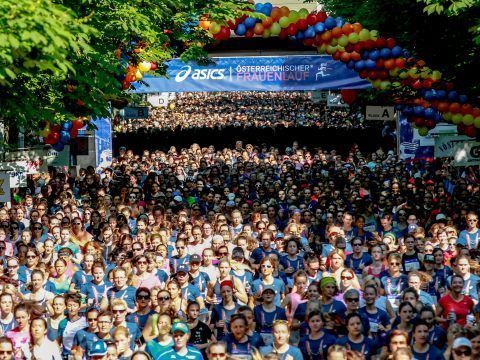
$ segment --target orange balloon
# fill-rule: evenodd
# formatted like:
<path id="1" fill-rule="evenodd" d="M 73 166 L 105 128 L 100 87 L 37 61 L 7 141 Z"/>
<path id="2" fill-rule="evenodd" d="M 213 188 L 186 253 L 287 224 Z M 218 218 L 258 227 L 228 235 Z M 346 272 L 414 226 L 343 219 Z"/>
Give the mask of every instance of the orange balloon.
<path id="1" fill-rule="evenodd" d="M 348 35 L 354 31 L 354 29 L 352 25 L 348 23 L 347 23 L 343 25 L 342 30 L 345 35 Z"/>
<path id="2" fill-rule="evenodd" d="M 395 66 L 395 60 L 393 59 L 388 59 L 384 61 L 384 67 L 388 70 L 392 70 Z"/>
<path id="3" fill-rule="evenodd" d="M 343 33 L 342 28 L 338 27 L 336 27 L 332 29 L 332 37 L 337 38 L 338 38 L 343 35 Z"/>
<path id="4" fill-rule="evenodd" d="M 351 58 L 351 54 L 345 51 L 341 54 L 340 59 L 341 61 L 345 63 L 347 63 Z"/>
<path id="5" fill-rule="evenodd" d="M 396 60 L 395 58 L 395 63 L 396 67 L 400 68 L 400 69 L 404 67 L 405 65 L 405 59 L 403 58 L 397 58 Z"/>
<path id="6" fill-rule="evenodd" d="M 280 9 L 281 13 L 281 16 L 287 16 L 287 18 L 290 12 L 290 9 L 286 6 L 282 6 Z"/>
<path id="7" fill-rule="evenodd" d="M 280 19 L 280 18 L 282 15 L 281 9 L 277 7 L 273 7 L 272 12 L 271 10 L 270 17 L 272 18 L 273 22 L 275 22 Z"/>
<path id="8" fill-rule="evenodd" d="M 456 114 L 456 113 L 460 112 L 460 107 L 461 107 L 459 103 L 455 102 L 453 103 L 451 103 L 449 107 L 449 112 Z"/>
<path id="9" fill-rule="evenodd" d="M 199 25 L 202 29 L 207 30 L 209 29 L 211 22 L 207 20 L 203 20 L 199 22 Z"/>
<path id="10" fill-rule="evenodd" d="M 351 59 L 354 61 L 359 61 L 361 58 L 361 54 L 355 51 L 354 51 L 349 55 L 351 55 Z"/>
<path id="11" fill-rule="evenodd" d="M 321 34 L 321 38 L 323 42 L 326 42 L 324 43 L 330 42 L 330 41 L 332 37 L 332 36 L 331 32 L 327 30 L 328 31 L 326 31 Z"/>
<path id="12" fill-rule="evenodd" d="M 353 27 L 354 32 L 358 34 L 363 28 L 363 26 L 359 23 L 355 23 L 354 22 Z"/>
<path id="13" fill-rule="evenodd" d="M 273 22 L 272 18 L 267 16 L 263 21 L 262 19 L 262 24 L 264 28 L 270 28 L 273 23 Z"/>
<path id="14" fill-rule="evenodd" d="M 441 112 L 447 112 L 449 108 L 449 103 L 445 102 L 439 102 L 437 106 L 437 110 Z"/>
<path id="15" fill-rule="evenodd" d="M 262 35 L 264 31 L 264 28 L 262 24 L 260 23 L 256 23 L 253 30 L 254 34 L 258 35 Z"/>

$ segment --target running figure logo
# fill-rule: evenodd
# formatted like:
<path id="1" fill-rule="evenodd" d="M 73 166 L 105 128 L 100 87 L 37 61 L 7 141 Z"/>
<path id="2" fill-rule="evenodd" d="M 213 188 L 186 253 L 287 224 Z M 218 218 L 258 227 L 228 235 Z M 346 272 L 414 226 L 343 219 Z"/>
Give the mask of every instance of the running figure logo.
<path id="1" fill-rule="evenodd" d="M 327 73 L 327 63 L 321 63 L 318 67 L 316 74 L 316 75 L 315 79 L 318 80 L 320 76 L 322 78 L 328 76 L 330 76 L 331 75 Z"/>

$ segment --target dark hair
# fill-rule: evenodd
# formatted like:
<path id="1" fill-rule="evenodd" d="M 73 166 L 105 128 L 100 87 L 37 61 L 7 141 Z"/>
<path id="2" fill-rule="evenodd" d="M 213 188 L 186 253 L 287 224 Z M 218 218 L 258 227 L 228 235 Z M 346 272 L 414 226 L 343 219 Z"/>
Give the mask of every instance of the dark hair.
<path id="1" fill-rule="evenodd" d="M 415 333 L 416 329 L 420 326 L 426 326 L 428 329 L 429 327 L 426 321 L 424 320 L 418 319 L 420 320 L 415 321 L 414 325 L 413 326 L 412 333 Z"/>

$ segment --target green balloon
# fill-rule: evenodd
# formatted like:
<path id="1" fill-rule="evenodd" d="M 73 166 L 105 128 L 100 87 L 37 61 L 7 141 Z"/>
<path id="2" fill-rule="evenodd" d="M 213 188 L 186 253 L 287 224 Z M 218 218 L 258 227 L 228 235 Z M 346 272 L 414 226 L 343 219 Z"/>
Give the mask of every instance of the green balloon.
<path id="1" fill-rule="evenodd" d="M 377 40 L 379 35 L 379 32 L 376 30 L 371 30 L 370 33 L 370 38 L 373 40 Z"/>
<path id="2" fill-rule="evenodd" d="M 283 16 L 279 19 L 279 23 L 281 27 L 282 28 L 286 28 L 288 27 L 290 23 L 290 19 L 288 18 L 289 17 Z"/>
<path id="3" fill-rule="evenodd" d="M 299 13 L 295 10 L 291 10 L 289 15 L 288 17 L 291 23 L 296 23 L 300 18 L 300 17 Z"/>
<path id="4" fill-rule="evenodd" d="M 361 41 L 366 41 L 370 39 L 370 31 L 366 29 L 362 29 L 359 33 L 359 37 Z"/>
<path id="5" fill-rule="evenodd" d="M 275 22 L 276 23 L 273 23 L 270 29 L 271 35 L 279 35 L 281 31 L 281 27 L 279 23 Z"/>
<path id="6" fill-rule="evenodd" d="M 463 122 L 463 116 L 460 114 L 455 114 L 453 115 L 452 116 L 452 122 L 457 125 Z"/>
<path id="7" fill-rule="evenodd" d="M 442 115 L 445 120 L 449 122 L 452 120 L 452 113 L 448 112 L 447 112 Z"/>
<path id="8" fill-rule="evenodd" d="M 480 115 L 478 118 L 477 116 L 474 120 L 474 124 L 473 122 L 475 128 L 480 128 Z"/>
<path id="9" fill-rule="evenodd" d="M 298 12 L 301 19 L 305 19 L 309 14 L 309 11 L 305 8 L 301 8 Z"/>
<path id="10" fill-rule="evenodd" d="M 358 43 L 360 39 L 358 34 L 354 32 L 353 32 L 349 34 L 348 37 L 350 43 L 354 44 Z"/>
<path id="11" fill-rule="evenodd" d="M 342 37 L 341 35 L 339 39 L 338 37 L 338 45 L 339 45 L 343 47 L 347 46 L 349 42 L 349 38 L 345 35 L 342 35 Z"/>
<path id="12" fill-rule="evenodd" d="M 467 114 L 463 116 L 463 124 L 467 126 L 472 125 L 474 122 L 474 118 L 471 114 Z"/>
<path id="13" fill-rule="evenodd" d="M 419 128 L 418 131 L 418 132 L 420 136 L 424 136 L 428 135 L 428 131 L 429 131 L 427 127 L 421 127 L 423 128 Z"/>
<path id="14" fill-rule="evenodd" d="M 263 38 L 269 38 L 271 35 L 271 29 L 264 29 L 263 35 L 262 33 Z"/>
<path id="15" fill-rule="evenodd" d="M 382 81 L 380 84 L 380 89 L 383 90 L 387 90 L 390 86 L 391 85 L 390 81 Z"/>

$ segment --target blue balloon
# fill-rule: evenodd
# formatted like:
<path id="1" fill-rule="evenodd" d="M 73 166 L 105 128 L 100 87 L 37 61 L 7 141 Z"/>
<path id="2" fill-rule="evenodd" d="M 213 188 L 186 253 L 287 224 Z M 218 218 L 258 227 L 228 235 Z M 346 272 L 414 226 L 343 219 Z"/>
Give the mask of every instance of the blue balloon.
<path id="1" fill-rule="evenodd" d="M 353 69 L 354 69 L 355 65 L 355 62 L 353 60 L 349 60 L 346 65 L 348 67 L 346 68 Z"/>
<path id="2" fill-rule="evenodd" d="M 272 12 L 270 11 L 274 8 L 273 7 L 272 3 L 268 2 L 267 2 L 265 3 L 264 4 L 264 8 L 271 10 L 269 11 Z"/>
<path id="3" fill-rule="evenodd" d="M 400 57 L 402 55 L 403 51 L 403 49 L 399 46 L 398 45 L 394 46 L 391 50 L 392 56 L 395 57 Z"/>
<path id="4" fill-rule="evenodd" d="M 334 20 L 336 20 L 336 25 L 337 27 L 341 27 L 345 24 L 345 20 L 341 17 L 338 17 Z"/>
<path id="5" fill-rule="evenodd" d="M 244 22 L 244 24 L 247 29 L 252 28 L 255 26 L 257 19 L 251 17 L 247 17 Z"/>
<path id="6" fill-rule="evenodd" d="M 70 133 L 67 131 L 63 130 L 61 131 L 60 132 L 60 137 L 59 142 L 65 144 L 69 142 L 70 140 Z"/>
<path id="7" fill-rule="evenodd" d="M 413 110 L 411 106 L 405 106 L 403 110 L 403 114 L 408 117 L 409 116 L 413 114 Z"/>
<path id="8" fill-rule="evenodd" d="M 315 32 L 318 33 L 316 34 L 323 33 L 325 30 L 325 24 L 321 22 L 320 22 L 314 25 Z"/>
<path id="9" fill-rule="evenodd" d="M 450 91 L 447 96 L 448 100 L 453 102 L 457 100 L 458 95 L 456 91 Z"/>
<path id="10" fill-rule="evenodd" d="M 429 101 L 433 99 L 434 99 L 434 95 L 432 90 L 428 90 L 428 92 L 427 90 L 424 96 L 425 100 L 429 100 Z"/>
<path id="11" fill-rule="evenodd" d="M 403 105 L 401 104 L 396 104 L 394 107 L 395 110 L 398 111 L 402 111 L 403 107 Z"/>
<path id="12" fill-rule="evenodd" d="M 356 71 L 360 71 L 364 69 L 365 67 L 365 62 L 364 60 L 360 60 L 356 62 L 354 67 Z"/>
<path id="13" fill-rule="evenodd" d="M 391 57 L 391 50 L 388 48 L 384 48 L 380 50 L 380 57 L 384 59 L 387 59 Z"/>
<path id="14" fill-rule="evenodd" d="M 403 51 L 403 55 L 405 58 L 409 58 L 411 57 L 411 53 L 409 51 L 405 50 Z"/>
<path id="15" fill-rule="evenodd" d="M 419 117 L 423 117 L 424 115 L 424 108 L 421 106 L 415 106 L 413 109 L 413 114 L 414 112 L 415 116 Z"/>
<path id="16" fill-rule="evenodd" d="M 437 113 L 436 111 L 434 119 L 436 123 L 442 122 L 443 120 L 443 118 L 442 113 L 441 115 L 438 111 Z"/>
<path id="17" fill-rule="evenodd" d="M 247 30 L 246 26 L 242 23 L 241 23 L 239 24 L 238 24 L 235 30 L 235 34 L 239 36 L 244 36 Z"/>
<path id="18" fill-rule="evenodd" d="M 264 6 L 259 12 L 267 16 L 269 16 L 271 12 L 272 9 L 270 9 Z"/>
<path id="19" fill-rule="evenodd" d="M 327 17 L 327 19 L 325 21 L 325 25 L 327 29 L 332 29 L 337 26 L 337 24 L 336 20 L 332 17 Z"/>
<path id="20" fill-rule="evenodd" d="M 369 55 L 370 59 L 375 61 L 379 59 L 380 55 L 380 52 L 378 50 L 374 50 L 369 53 Z"/>
<path id="21" fill-rule="evenodd" d="M 62 130 L 69 131 L 70 131 L 70 130 L 72 126 L 72 122 L 62 122 L 61 124 Z"/>
<path id="22" fill-rule="evenodd" d="M 418 89 L 418 93 L 420 97 L 425 97 L 426 91 L 428 90 L 424 89 L 420 89 L 419 91 Z"/>
<path id="23" fill-rule="evenodd" d="M 370 51 L 366 50 L 362 52 L 361 55 L 362 59 L 365 60 L 369 59 L 369 52 Z"/>
<path id="24" fill-rule="evenodd" d="M 424 110 L 424 114 L 425 118 L 429 119 L 433 119 L 435 116 L 436 111 L 432 108 L 430 107 Z"/>
<path id="25" fill-rule="evenodd" d="M 303 32 L 302 31 L 298 31 L 295 37 L 298 40 L 303 40 L 305 37 Z"/>
<path id="26" fill-rule="evenodd" d="M 445 90 L 438 90 L 437 93 L 437 98 L 440 100 L 445 99 L 445 98 L 447 94 Z"/>
<path id="27" fill-rule="evenodd" d="M 256 3 L 254 7 L 254 8 L 256 12 L 260 12 L 262 9 L 264 5 L 261 3 Z"/>
<path id="28" fill-rule="evenodd" d="M 59 142 L 55 144 L 51 147 L 55 150 L 59 152 L 63 151 L 63 150 L 65 146 L 65 144 L 61 142 Z"/>
<path id="29" fill-rule="evenodd" d="M 305 38 L 314 38 L 315 36 L 315 31 L 313 27 L 314 26 L 310 26 L 305 30 L 304 34 Z"/>
<path id="30" fill-rule="evenodd" d="M 467 103 L 468 99 L 467 95 L 461 94 L 463 95 L 459 95 L 458 100 L 459 98 L 459 103 L 462 104 L 463 104 Z"/>
<path id="31" fill-rule="evenodd" d="M 368 60 L 365 60 L 365 68 L 369 70 L 374 70 L 376 66 L 376 62 L 370 59 L 366 59 Z"/>

